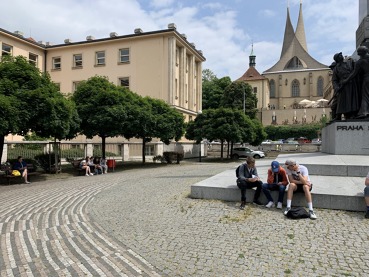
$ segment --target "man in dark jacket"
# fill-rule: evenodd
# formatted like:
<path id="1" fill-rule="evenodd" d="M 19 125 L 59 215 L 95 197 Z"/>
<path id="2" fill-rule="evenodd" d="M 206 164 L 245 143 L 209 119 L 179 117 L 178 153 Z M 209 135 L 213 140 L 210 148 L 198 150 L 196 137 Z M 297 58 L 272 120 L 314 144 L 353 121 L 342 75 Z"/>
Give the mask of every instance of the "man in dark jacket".
<path id="1" fill-rule="evenodd" d="M 18 156 L 18 161 L 13 164 L 12 169 L 14 170 L 18 170 L 21 174 L 21 175 L 24 179 L 26 184 L 30 184 L 29 180 L 28 182 L 28 178 L 27 174 L 28 174 L 27 168 L 27 164 L 24 160 L 23 162 L 22 156 Z"/>
<path id="2" fill-rule="evenodd" d="M 257 205 L 262 205 L 262 204 L 259 200 L 259 199 L 261 192 L 262 186 L 262 182 L 259 177 L 258 174 L 257 170 L 255 166 L 255 159 L 251 157 L 246 158 L 246 163 L 244 163 L 240 166 L 239 171 L 239 176 L 237 179 L 237 185 L 239 189 L 240 187 L 241 193 L 241 204 L 240 209 L 244 209 L 246 204 L 246 189 L 250 189 L 256 187 L 256 189 L 253 200 L 253 203 Z"/>

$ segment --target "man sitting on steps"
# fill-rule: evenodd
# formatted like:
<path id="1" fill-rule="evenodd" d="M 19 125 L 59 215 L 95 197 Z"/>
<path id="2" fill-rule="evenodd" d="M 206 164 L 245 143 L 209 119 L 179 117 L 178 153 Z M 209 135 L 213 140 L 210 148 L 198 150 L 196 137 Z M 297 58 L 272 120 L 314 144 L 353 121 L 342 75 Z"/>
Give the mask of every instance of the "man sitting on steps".
<path id="1" fill-rule="evenodd" d="M 309 177 L 308 170 L 305 166 L 297 164 L 295 160 L 291 159 L 287 159 L 285 163 L 287 167 L 286 171 L 288 176 L 289 182 L 290 182 L 287 194 L 287 207 L 284 213 L 285 216 L 291 208 L 292 199 L 293 197 L 293 193 L 296 191 L 304 192 L 307 203 L 308 204 L 310 219 L 316 219 L 317 217 L 313 211 L 313 207 L 311 193 L 312 185 Z"/>

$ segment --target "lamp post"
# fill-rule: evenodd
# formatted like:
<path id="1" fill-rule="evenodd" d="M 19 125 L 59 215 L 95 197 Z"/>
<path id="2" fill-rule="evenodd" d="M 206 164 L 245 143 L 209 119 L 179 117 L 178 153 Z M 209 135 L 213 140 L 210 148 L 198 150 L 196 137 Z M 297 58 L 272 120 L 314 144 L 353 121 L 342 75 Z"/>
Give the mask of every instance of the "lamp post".
<path id="1" fill-rule="evenodd" d="M 201 142 L 200 140 L 199 147 L 199 162 L 201 162 Z M 202 114 L 202 110 L 199 110 L 198 113 L 198 115 Z"/>

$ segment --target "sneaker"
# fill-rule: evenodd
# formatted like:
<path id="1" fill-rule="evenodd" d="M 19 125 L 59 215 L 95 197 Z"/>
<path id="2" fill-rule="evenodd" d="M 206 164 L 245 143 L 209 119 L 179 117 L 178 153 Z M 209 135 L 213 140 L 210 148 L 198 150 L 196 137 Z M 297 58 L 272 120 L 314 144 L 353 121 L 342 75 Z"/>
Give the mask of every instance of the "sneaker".
<path id="1" fill-rule="evenodd" d="M 25 184 L 31 184 L 31 182 L 27 181 L 26 180 Z"/>
<path id="2" fill-rule="evenodd" d="M 259 200 L 255 200 L 254 199 L 253 204 L 261 206 L 263 205 Z"/>
<path id="3" fill-rule="evenodd" d="M 369 210 L 368 210 L 365 215 L 365 218 L 369 218 Z"/>
<path id="4" fill-rule="evenodd" d="M 241 204 L 240 206 L 240 210 L 244 210 L 245 208 L 245 204 Z"/>
<path id="5" fill-rule="evenodd" d="M 278 202 L 277 207 L 277 209 L 282 209 L 282 202 Z"/>
<path id="6" fill-rule="evenodd" d="M 87 176 L 89 176 L 89 174 L 84 175 Z"/>
<path id="7" fill-rule="evenodd" d="M 264 207 L 268 208 L 272 208 L 276 206 L 275 205 L 273 201 L 269 201 L 267 205 Z"/>
<path id="8" fill-rule="evenodd" d="M 317 219 L 317 217 L 314 212 L 313 210 L 309 210 L 310 219 L 314 219 L 313 220 Z"/>
<path id="9" fill-rule="evenodd" d="M 288 212 L 291 208 L 292 207 L 287 207 L 285 211 L 284 210 L 284 214 L 286 217 Z"/>
<path id="10" fill-rule="evenodd" d="M 91 173 L 88 175 L 92 176 L 95 174 Z"/>

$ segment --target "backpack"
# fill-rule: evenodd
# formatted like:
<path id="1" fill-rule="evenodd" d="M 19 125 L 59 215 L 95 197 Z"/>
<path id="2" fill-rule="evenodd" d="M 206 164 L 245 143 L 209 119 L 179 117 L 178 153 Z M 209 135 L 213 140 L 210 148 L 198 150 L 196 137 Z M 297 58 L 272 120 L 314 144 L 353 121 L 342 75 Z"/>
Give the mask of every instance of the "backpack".
<path id="1" fill-rule="evenodd" d="M 291 219 L 297 219 L 308 218 L 310 217 L 308 212 L 302 207 L 294 207 L 296 208 L 291 208 L 287 213 L 287 217 Z"/>
<path id="2" fill-rule="evenodd" d="M 239 178 L 240 173 L 239 175 L 240 168 L 242 165 L 242 164 L 238 166 L 235 172 L 236 172 L 236 177 Z M 245 167 L 244 166 L 244 168 L 245 168 Z"/>

